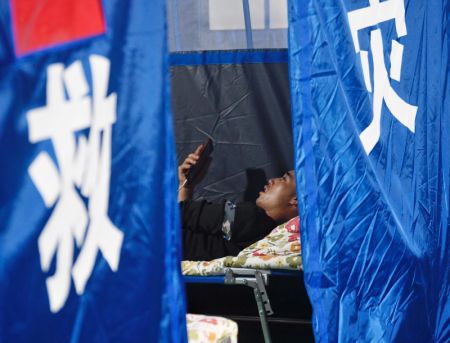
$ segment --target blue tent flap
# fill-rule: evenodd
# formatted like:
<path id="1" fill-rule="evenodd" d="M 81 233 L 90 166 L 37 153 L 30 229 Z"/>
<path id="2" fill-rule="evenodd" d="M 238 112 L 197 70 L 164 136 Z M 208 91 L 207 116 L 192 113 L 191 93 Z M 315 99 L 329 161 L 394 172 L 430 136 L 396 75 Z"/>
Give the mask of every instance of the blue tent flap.
<path id="1" fill-rule="evenodd" d="M 448 56 L 447 5 L 445 1 L 429 1 L 425 3 L 403 0 L 372 1 L 292 0 L 289 6 L 290 69 L 295 149 L 306 287 L 313 305 L 314 315 L 313 322 L 316 339 L 321 342 L 377 341 L 444 342 L 450 339 L 449 206 L 450 156 L 448 152 L 450 107 Z"/>
<path id="2" fill-rule="evenodd" d="M 169 102 L 169 67 L 165 23 L 165 1 L 111 1 L 57 1 L 35 2 L 16 0 L 0 4 L 0 151 L 1 161 L 0 176 L 0 342 L 135 342 L 139 341 L 186 342 L 184 293 L 179 263 L 180 252 L 175 153 Z M 67 14 L 67 21 L 59 28 L 41 17 L 63 16 Z M 90 30 L 96 12 L 99 25 Z M 30 13 L 35 16 L 33 20 L 22 21 Z M 89 21 L 80 25 L 87 12 Z"/>

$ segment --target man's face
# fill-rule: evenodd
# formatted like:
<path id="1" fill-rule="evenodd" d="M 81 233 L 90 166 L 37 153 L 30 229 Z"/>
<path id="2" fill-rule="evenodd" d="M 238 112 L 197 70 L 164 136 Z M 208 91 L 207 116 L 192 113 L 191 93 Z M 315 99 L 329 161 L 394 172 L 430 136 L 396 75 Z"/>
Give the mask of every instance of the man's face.
<path id="1" fill-rule="evenodd" d="M 283 175 L 282 177 L 270 179 L 267 184 L 264 188 L 264 190 L 259 193 L 259 196 L 256 200 L 256 205 L 265 210 L 272 210 L 276 208 L 285 207 L 296 195 L 296 183 L 294 171 L 291 170 Z"/>

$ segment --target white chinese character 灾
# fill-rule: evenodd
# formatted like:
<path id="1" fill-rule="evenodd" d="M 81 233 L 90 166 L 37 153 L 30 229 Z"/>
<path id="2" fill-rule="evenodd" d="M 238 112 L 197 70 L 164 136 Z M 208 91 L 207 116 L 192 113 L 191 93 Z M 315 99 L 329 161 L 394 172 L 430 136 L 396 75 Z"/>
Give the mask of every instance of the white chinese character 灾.
<path id="1" fill-rule="evenodd" d="M 374 76 L 373 81 L 373 118 L 370 124 L 360 135 L 360 139 L 367 154 L 369 154 L 378 142 L 380 138 L 381 115 L 383 100 L 385 101 L 386 105 L 395 118 L 412 132 L 415 133 L 415 121 L 417 110 L 417 106 L 413 106 L 401 99 L 391 86 L 384 60 L 383 45 L 382 37 L 380 29 L 371 30 L 370 39 L 370 44 L 373 60 L 373 72 Z M 378 0 L 369 0 L 371 4 L 367 7 L 352 11 L 348 13 L 348 18 L 351 32 L 356 53 L 359 53 L 363 70 L 363 74 L 367 90 L 372 93 L 372 88 L 369 69 L 368 52 L 360 49 L 360 45 L 358 35 L 359 30 L 370 27 L 389 20 L 395 20 L 395 24 L 398 37 L 406 36 L 407 32 L 405 16 L 404 0 L 388 0 L 381 2 Z M 390 73 L 390 78 L 400 82 L 403 50 L 403 45 L 393 39 L 390 57 L 391 66 Z"/>
<path id="2" fill-rule="evenodd" d="M 84 73 L 82 63 L 78 60 L 65 69 L 62 64 L 51 64 L 47 70 L 47 106 L 30 110 L 27 114 L 30 142 L 35 143 L 50 140 L 54 148 L 57 166 L 47 152 L 40 152 L 30 165 L 28 171 L 47 208 L 55 206 L 38 239 L 41 267 L 44 272 L 49 271 L 53 257 L 56 256 L 56 272 L 47 278 L 46 282 L 51 312 L 57 312 L 64 306 L 70 291 L 72 277 L 77 294 L 82 294 L 93 269 L 99 250 L 112 270 L 117 271 L 124 234 L 108 219 L 109 185 L 110 179 L 112 126 L 116 120 L 116 93 L 107 96 L 110 64 L 109 60 L 101 56 L 93 55 L 89 59 L 92 76 L 92 96 L 88 96 L 89 89 Z M 75 132 L 89 128 L 89 136 L 80 135 L 76 137 Z M 81 249 L 77 258 L 74 262 L 74 242 Z M 78 190 L 88 199 L 87 209 Z"/>

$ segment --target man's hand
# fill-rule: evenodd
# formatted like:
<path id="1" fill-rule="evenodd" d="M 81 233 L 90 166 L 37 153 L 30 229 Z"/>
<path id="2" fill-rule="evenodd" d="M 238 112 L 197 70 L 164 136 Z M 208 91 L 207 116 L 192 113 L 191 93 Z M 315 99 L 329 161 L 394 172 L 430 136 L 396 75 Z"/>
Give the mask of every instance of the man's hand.
<path id="1" fill-rule="evenodd" d="M 204 148 L 204 144 L 200 144 L 193 153 L 189 154 L 183 162 L 178 168 L 179 189 L 178 192 L 178 202 L 183 201 L 191 198 L 194 186 L 202 179 L 209 165 L 210 159 L 206 161 L 197 177 L 193 180 L 188 180 L 187 177 L 188 171 L 197 164 L 200 158 L 200 156 Z"/>

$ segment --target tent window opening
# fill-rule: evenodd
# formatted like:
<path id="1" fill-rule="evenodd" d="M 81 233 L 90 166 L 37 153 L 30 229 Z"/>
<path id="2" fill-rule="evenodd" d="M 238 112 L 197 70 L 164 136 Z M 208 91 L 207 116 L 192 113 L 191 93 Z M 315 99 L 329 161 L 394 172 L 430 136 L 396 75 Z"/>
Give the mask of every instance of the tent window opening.
<path id="1" fill-rule="evenodd" d="M 287 0 L 168 0 L 169 47 L 171 52 L 186 51 L 259 49 L 274 49 L 287 48 L 287 28 L 288 24 L 287 13 Z"/>

